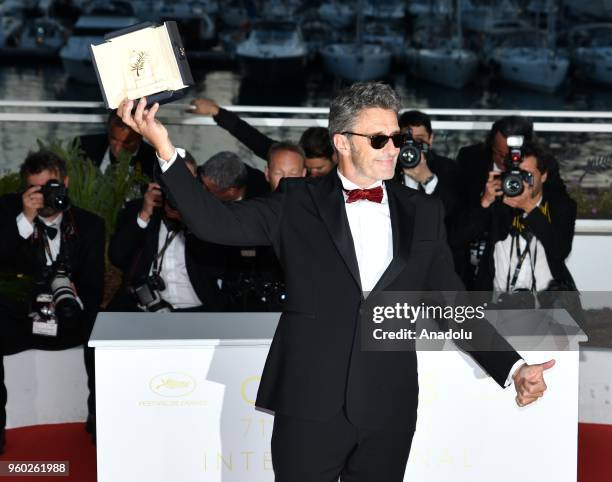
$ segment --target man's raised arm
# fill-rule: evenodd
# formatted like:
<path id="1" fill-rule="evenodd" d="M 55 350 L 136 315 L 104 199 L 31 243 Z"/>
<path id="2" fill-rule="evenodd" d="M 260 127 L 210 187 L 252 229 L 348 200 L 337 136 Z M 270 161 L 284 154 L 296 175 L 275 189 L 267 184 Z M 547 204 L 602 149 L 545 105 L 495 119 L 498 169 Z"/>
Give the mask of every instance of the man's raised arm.
<path id="1" fill-rule="evenodd" d="M 117 113 L 127 125 L 139 133 L 156 149 L 162 171 L 161 183 L 166 186 L 183 217 L 185 224 L 198 238 L 216 243 L 230 245 L 268 245 L 273 243 L 280 216 L 283 194 L 277 193 L 264 199 L 258 199 L 233 203 L 223 203 L 206 190 L 193 176 L 182 160 L 182 150 L 174 147 L 169 137 L 168 131 L 155 116 L 159 108 L 159 104 L 154 104 L 150 109 L 146 109 L 146 99 L 142 98 L 132 115 L 133 101 L 124 100 L 118 107 Z"/>

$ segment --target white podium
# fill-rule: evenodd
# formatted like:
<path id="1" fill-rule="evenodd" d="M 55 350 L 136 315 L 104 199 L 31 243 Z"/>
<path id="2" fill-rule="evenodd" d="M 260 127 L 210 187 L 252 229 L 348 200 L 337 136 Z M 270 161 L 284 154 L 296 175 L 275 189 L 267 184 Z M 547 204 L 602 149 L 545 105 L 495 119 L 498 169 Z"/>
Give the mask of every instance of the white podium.
<path id="1" fill-rule="evenodd" d="M 89 344 L 96 348 L 98 482 L 166 481 L 199 482 L 273 481 L 270 445 L 273 416 L 254 409 L 253 405 L 265 359 L 279 314 L 199 314 L 100 313 Z M 455 351 L 419 352 L 420 402 L 417 427 L 405 479 L 411 482 L 468 482 L 532 480 L 576 481 L 577 451 L 579 341 L 586 339 L 583 334 L 570 338 L 570 349 L 522 352 L 526 362 L 539 363 L 554 357 L 558 364 L 546 373 L 548 390 L 544 398 L 525 408 L 516 407 L 514 388 L 503 390 L 466 356 Z M 568 339 L 562 338 L 555 346 L 567 345 Z"/>

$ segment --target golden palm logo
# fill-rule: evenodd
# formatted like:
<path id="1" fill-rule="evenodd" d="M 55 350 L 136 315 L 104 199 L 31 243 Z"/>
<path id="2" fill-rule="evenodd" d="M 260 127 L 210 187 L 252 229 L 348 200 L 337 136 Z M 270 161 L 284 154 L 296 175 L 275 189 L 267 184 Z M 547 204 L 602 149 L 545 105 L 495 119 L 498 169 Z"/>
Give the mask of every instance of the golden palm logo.
<path id="1" fill-rule="evenodd" d="M 150 389 L 155 393 L 163 397 L 182 397 L 187 395 L 194 391 L 196 386 L 195 379 L 190 375 L 186 373 L 174 372 L 168 372 L 154 377 L 150 380 L 149 385 Z"/>

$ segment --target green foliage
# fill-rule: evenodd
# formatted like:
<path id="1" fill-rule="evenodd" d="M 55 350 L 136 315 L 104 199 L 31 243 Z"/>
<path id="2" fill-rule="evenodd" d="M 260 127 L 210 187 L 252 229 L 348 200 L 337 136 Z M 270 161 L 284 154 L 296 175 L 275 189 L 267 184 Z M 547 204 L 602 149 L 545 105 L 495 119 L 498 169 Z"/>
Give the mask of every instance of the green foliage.
<path id="1" fill-rule="evenodd" d="M 571 196 L 577 203 L 577 218 L 585 218 L 612 219 L 612 191 L 610 190 L 584 188 L 580 186 L 575 186 L 569 190 Z"/>
<path id="2" fill-rule="evenodd" d="M 45 144 L 38 139 L 39 147 L 49 149 L 67 161 L 68 173 L 70 179 L 69 194 L 71 201 L 77 206 L 92 212 L 102 217 L 105 221 L 107 236 L 114 231 L 117 216 L 125 201 L 140 196 L 139 186 L 150 181 L 143 175 L 139 166 L 133 169 L 130 164 L 131 156 L 124 151 L 119 155 L 117 163 L 108 167 L 103 173 L 86 157 L 79 144 L 78 140 L 64 143 L 55 141 Z"/>
<path id="3" fill-rule="evenodd" d="M 8 193 L 15 192 L 19 190 L 21 186 L 21 181 L 18 173 L 5 171 L 3 175 L 0 178 L 0 196 Z"/>

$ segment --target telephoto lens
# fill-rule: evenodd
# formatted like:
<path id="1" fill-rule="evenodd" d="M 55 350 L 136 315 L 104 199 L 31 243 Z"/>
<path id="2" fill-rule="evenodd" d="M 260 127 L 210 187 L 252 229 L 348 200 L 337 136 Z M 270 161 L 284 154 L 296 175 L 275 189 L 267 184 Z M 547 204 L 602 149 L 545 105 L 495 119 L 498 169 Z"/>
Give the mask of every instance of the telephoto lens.
<path id="1" fill-rule="evenodd" d="M 77 299 L 69 278 L 66 272 L 60 269 L 59 268 L 55 276 L 51 281 L 50 285 L 56 312 L 60 321 L 69 320 L 73 320 L 81 313 L 82 309 L 80 304 Z"/>

